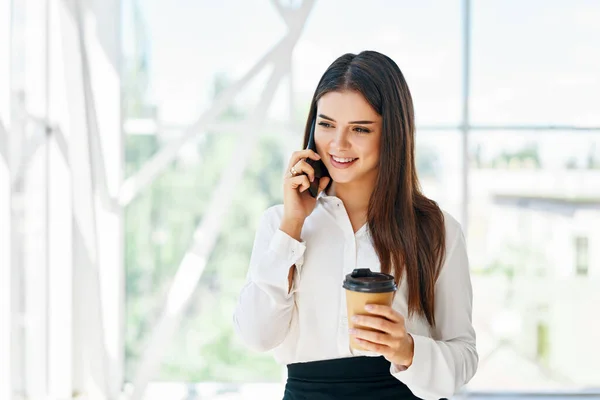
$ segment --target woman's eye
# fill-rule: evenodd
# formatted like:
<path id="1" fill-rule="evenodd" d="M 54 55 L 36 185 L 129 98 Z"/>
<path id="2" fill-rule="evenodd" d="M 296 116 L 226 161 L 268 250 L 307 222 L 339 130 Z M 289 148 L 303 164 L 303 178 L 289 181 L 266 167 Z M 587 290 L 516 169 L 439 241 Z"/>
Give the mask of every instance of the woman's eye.
<path id="1" fill-rule="evenodd" d="M 360 127 L 356 127 L 355 130 L 356 132 L 361 133 L 370 133 L 370 130 L 365 128 Z"/>
<path id="2" fill-rule="evenodd" d="M 319 122 L 319 125 L 324 127 L 327 128 L 331 127 L 332 126 L 328 123 L 324 122 Z"/>

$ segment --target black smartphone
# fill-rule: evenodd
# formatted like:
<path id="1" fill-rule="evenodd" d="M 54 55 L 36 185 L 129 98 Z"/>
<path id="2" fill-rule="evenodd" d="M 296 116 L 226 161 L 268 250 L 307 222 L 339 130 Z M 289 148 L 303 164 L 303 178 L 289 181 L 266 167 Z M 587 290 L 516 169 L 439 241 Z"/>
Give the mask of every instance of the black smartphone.
<path id="1" fill-rule="evenodd" d="M 316 198 L 318 194 L 319 182 L 321 177 L 329 177 L 329 173 L 322 160 L 314 160 L 310 158 L 306 158 L 306 162 L 312 166 L 315 172 L 315 178 L 308 189 L 310 194 L 314 198 Z M 307 148 L 317 153 L 317 150 L 314 137 L 315 133 L 316 117 L 312 123 L 308 141 Z"/>

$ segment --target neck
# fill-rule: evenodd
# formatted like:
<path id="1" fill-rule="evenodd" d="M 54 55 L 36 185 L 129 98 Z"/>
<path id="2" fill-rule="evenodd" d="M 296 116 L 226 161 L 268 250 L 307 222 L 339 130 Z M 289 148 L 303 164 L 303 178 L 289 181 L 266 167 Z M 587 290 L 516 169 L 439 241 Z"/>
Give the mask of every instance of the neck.
<path id="1" fill-rule="evenodd" d="M 334 195 L 342 200 L 347 211 L 350 216 L 358 216 L 366 218 L 368 210 L 369 201 L 375 185 L 375 180 L 370 180 L 368 181 L 359 181 L 344 183 L 332 183 L 328 194 Z"/>

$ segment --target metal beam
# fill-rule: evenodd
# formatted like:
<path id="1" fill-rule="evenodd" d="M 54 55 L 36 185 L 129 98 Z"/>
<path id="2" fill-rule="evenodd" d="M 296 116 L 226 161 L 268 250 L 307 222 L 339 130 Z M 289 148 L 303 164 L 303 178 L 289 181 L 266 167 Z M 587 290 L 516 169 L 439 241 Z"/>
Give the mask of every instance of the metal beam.
<path id="1" fill-rule="evenodd" d="M 559 125 L 496 125 L 468 125 L 469 131 L 484 131 L 487 133 L 497 131 L 505 131 L 509 130 L 514 131 L 564 131 L 587 132 L 591 132 L 600 131 L 600 126 L 591 126 L 587 127 L 581 126 Z M 470 132 L 474 134 L 478 132 Z"/>
<path id="2" fill-rule="evenodd" d="M 494 194 L 492 200 L 494 205 L 529 210 L 543 211 L 547 213 L 560 215 L 568 217 L 572 217 L 577 211 L 584 210 L 600 210 L 600 198 L 576 199 L 565 197 L 564 198 L 547 196 L 516 195 Z"/>
<path id="3" fill-rule="evenodd" d="M 140 126 L 136 126 L 136 121 L 125 120 L 125 132 L 130 135 L 155 135 L 160 136 L 167 131 L 170 137 L 183 135 L 187 127 L 188 126 L 174 125 L 161 125 L 155 124 L 151 126 L 150 123 L 147 127 Z M 206 125 L 202 133 L 220 133 L 224 132 L 229 133 L 242 133 L 247 127 L 247 121 L 216 121 Z M 267 120 L 266 123 L 275 131 L 279 132 L 283 130 L 289 130 L 290 127 L 289 122 L 284 122 L 276 120 Z"/>
<path id="4" fill-rule="evenodd" d="M 497 133 L 508 131 L 556 132 L 569 131 L 575 133 L 600 132 L 600 127 L 587 127 L 563 125 L 468 125 L 467 127 L 471 136 L 482 134 Z M 125 132 L 130 135 L 156 135 L 161 136 L 161 132 L 169 132 L 170 137 L 183 135 L 188 126 L 174 125 L 162 125 L 154 124 L 144 127 L 140 125 L 136 126 L 136 121 L 129 121 L 125 120 Z M 243 121 L 236 122 L 224 121 L 217 121 L 207 124 L 199 135 L 200 136 L 204 133 L 218 133 L 222 132 L 233 133 L 237 133 L 241 132 L 247 128 L 247 123 Z M 464 127 L 461 125 L 418 125 L 416 129 L 418 133 L 424 133 L 444 131 L 452 132 L 461 131 Z M 274 131 L 281 132 L 289 131 L 291 133 L 296 132 L 294 125 L 296 122 L 291 111 L 287 122 L 274 120 L 266 122 Z M 290 95 L 290 102 L 294 101 Z"/>
<path id="5" fill-rule="evenodd" d="M 15 344 L 13 340 L 13 306 L 12 297 L 15 289 L 12 284 L 13 276 L 12 265 L 11 192 L 11 182 L 8 152 L 8 134 L 6 126 L 9 124 L 11 92 L 10 78 L 11 52 L 10 46 L 11 32 L 11 13 L 12 2 L 8 0 L 0 0 L 0 88 L 4 88 L 0 92 L 0 328 L 0 399 L 9 399 L 13 397 L 14 385 L 13 378 L 18 372 L 14 360 Z"/>
<path id="6" fill-rule="evenodd" d="M 563 131 L 571 131 L 575 133 L 590 132 L 600 131 L 600 126 L 593 126 L 585 127 L 581 126 L 559 125 L 475 125 L 467 124 L 466 127 L 471 135 L 476 135 L 482 133 L 488 134 L 503 131 L 546 131 L 550 132 Z M 461 131 L 466 126 L 462 125 L 417 125 L 416 129 L 418 132 L 437 131 Z"/>
<path id="7" fill-rule="evenodd" d="M 9 136 L 9 132 L 23 132 L 21 122 L 16 118 L 11 118 L 11 111 L 14 105 L 11 69 L 12 12 L 15 2 L 8 0 L 0 0 L 0 87 L 5 89 L 0 91 L 0 115 L 2 143 L 4 147 L 3 155 L 0 159 L 0 222 L 0 260 L 0 326 L 4 327 L 0 331 L 0 398 L 11 398 L 17 395 L 26 396 L 25 349 L 25 331 L 23 322 L 24 300 L 23 267 L 23 236 L 24 226 L 22 218 L 23 198 L 22 188 L 14 189 L 11 184 L 14 167 L 22 146 L 22 135 L 16 134 Z"/>
<path id="8" fill-rule="evenodd" d="M 286 37 L 271 49 L 267 54 L 238 81 L 226 89 L 222 93 L 208 110 L 202 114 L 200 118 L 186 130 L 182 136 L 174 140 L 161 150 L 148 161 L 142 167 L 135 175 L 129 178 L 123 183 L 119 196 L 119 205 L 126 206 L 147 186 L 152 183 L 157 176 L 173 161 L 183 146 L 196 138 L 199 134 L 205 130 L 205 126 L 213 121 L 222 112 L 229 106 L 235 97 L 247 84 L 251 80 L 284 49 L 288 38 Z"/>
<path id="9" fill-rule="evenodd" d="M 97 238 L 95 210 L 95 203 L 93 195 L 93 174 L 91 170 L 86 103 L 86 94 L 82 84 L 84 77 L 83 57 L 80 53 L 83 49 L 83 22 L 81 4 L 76 0 L 65 0 L 61 23 L 65 73 L 70 122 L 69 143 L 69 157 L 72 186 L 72 239 L 73 243 L 72 296 L 73 343 L 72 388 L 73 392 L 90 396 L 103 396 L 108 392 L 108 388 L 103 333 L 102 314 L 98 287 Z M 88 300 L 83 301 L 86 295 Z"/>
<path id="10" fill-rule="evenodd" d="M 60 125 L 49 125 L 41 118 L 29 116 L 27 122 L 31 122 L 38 125 L 42 133 L 32 136 L 25 145 L 25 148 L 14 173 L 12 180 L 12 186 L 18 185 L 23 178 L 25 171 L 31 160 L 40 147 L 46 143 L 46 136 L 50 135 L 55 139 L 60 151 L 68 165 L 68 144 Z M 110 194 L 107 180 L 106 169 L 96 117 L 95 106 L 91 105 L 89 112 L 94 115 L 90 121 L 90 125 L 92 129 L 91 145 L 94 167 L 94 174 L 97 184 L 96 190 L 103 205 L 106 209 L 114 212 L 119 210 L 119 205 L 116 197 Z M 2 155 L 3 146 L 3 140 L 2 129 L 0 129 L 0 155 Z M 89 83 L 86 89 L 90 97 L 94 97 Z M 89 72 L 87 76 L 89 80 Z"/>
<path id="11" fill-rule="evenodd" d="M 12 186 L 14 187 L 22 184 L 22 181 L 25 177 L 27 168 L 30 164 L 35 155 L 46 143 L 46 127 L 45 123 L 36 121 L 25 121 L 25 125 L 27 126 L 29 122 L 33 122 L 37 131 L 32 134 L 24 144 L 22 152 L 18 155 L 19 157 L 16 161 L 12 175 Z"/>
<path id="12" fill-rule="evenodd" d="M 111 187 L 116 195 L 119 187 L 122 167 L 119 93 L 120 81 L 117 59 L 119 52 L 119 35 L 115 30 L 90 30 L 87 21 L 105 27 L 115 23 L 113 16 L 118 15 L 119 1 L 91 1 L 84 4 L 78 0 L 62 0 L 60 24 L 67 91 L 69 123 L 68 146 L 72 196 L 72 312 L 73 338 L 72 343 L 73 363 L 68 366 L 72 370 L 73 391 L 94 398 L 112 399 L 118 397 L 122 381 L 122 341 L 123 290 L 121 209 L 108 202 Z M 110 162 L 104 162 L 104 156 L 110 156 Z"/>
<path id="13" fill-rule="evenodd" d="M 1 118 L 0 119 L 0 161 L 2 161 L 6 164 L 8 164 L 8 133 Z"/>
<path id="14" fill-rule="evenodd" d="M 61 0 L 49 0 L 50 14 L 49 45 L 52 50 L 62 48 L 62 52 L 50 51 L 50 65 L 51 81 L 60 82 L 65 81 L 65 85 L 52 85 L 50 89 L 50 106 L 49 115 L 44 119 L 28 114 L 28 119 L 50 129 L 48 140 L 48 168 L 51 179 L 48 189 L 48 284 L 49 288 L 47 309 L 50 316 L 48 331 L 48 399 L 73 398 L 74 378 L 77 373 L 73 361 L 76 349 L 74 332 L 74 293 L 73 288 L 77 283 L 73 281 L 74 258 L 72 213 L 72 185 L 67 140 L 61 129 L 68 129 L 66 133 L 70 133 L 69 96 L 70 84 L 72 77 L 65 73 L 65 63 L 70 61 L 72 46 L 70 40 L 64 41 L 64 29 L 75 35 L 76 30 L 73 24 L 63 25 L 65 19 L 71 18 L 71 13 L 63 18 L 63 14 L 68 14 L 65 2 Z M 49 127 L 47 121 L 52 121 Z"/>
<path id="15" fill-rule="evenodd" d="M 86 317 L 95 319 L 84 326 L 86 344 L 85 353 L 88 372 L 104 398 L 114 399 L 119 396 L 123 378 L 124 288 L 122 211 L 115 200 L 121 185 L 123 160 L 121 149 L 123 145 L 119 97 L 121 88 L 119 67 L 121 40 L 118 29 L 118 19 L 113 18 L 120 13 L 120 0 L 95 0 L 87 2 L 77 2 L 76 14 L 78 43 L 79 88 L 83 96 L 83 114 L 85 121 L 84 137 L 80 137 L 80 145 L 86 145 L 78 150 L 86 152 L 81 159 L 89 186 L 83 185 L 85 195 L 81 192 L 83 224 L 77 224 L 78 205 L 74 202 L 74 235 L 75 251 L 85 250 L 77 245 L 78 235 L 94 247 L 87 246 L 88 270 L 81 269 L 84 287 L 89 291 L 74 299 L 77 304 L 89 303 L 89 307 L 85 308 Z M 71 164 L 71 172 L 75 174 L 79 166 Z M 74 191 L 83 191 L 74 181 Z M 89 26 L 98 26 L 106 28 L 90 30 Z M 81 229 L 89 229 L 88 237 Z"/>
<path id="16" fill-rule="evenodd" d="M 94 97 L 94 91 L 92 87 L 92 77 L 88 58 L 85 43 L 81 43 L 81 51 L 83 67 L 83 86 L 86 96 L 86 115 L 87 115 L 90 138 L 89 142 L 91 161 L 93 166 L 92 171 L 94 175 L 95 186 L 94 188 L 99 196 L 100 200 L 105 208 L 112 211 L 116 211 L 119 207 L 115 197 L 110 195 L 107 174 L 107 170 L 104 158 L 104 155 L 100 137 L 100 130 L 97 118 L 97 110 L 96 101 Z"/>
<path id="17" fill-rule="evenodd" d="M 48 372 L 48 328 L 49 316 L 47 308 L 48 290 L 47 204 L 48 174 L 46 138 L 42 128 L 37 133 L 43 138 L 43 142 L 27 166 L 19 185 L 12 185 L 12 222 L 15 228 L 12 233 L 13 241 L 14 272 L 19 281 L 15 289 L 22 302 L 15 310 L 19 316 L 29 323 L 22 324 L 22 361 L 25 373 L 22 388 L 25 397 L 43 397 L 47 396 Z M 24 17 L 21 21 L 27 34 L 19 33 L 20 29 L 13 30 L 15 43 L 19 43 L 19 35 L 22 42 L 14 51 L 22 51 L 24 46 L 28 55 L 22 70 L 22 78 L 13 89 L 22 90 L 19 94 L 21 100 L 14 103 L 13 112 L 16 117 L 12 121 L 10 142 L 11 176 L 19 168 L 26 146 L 29 127 L 24 117 L 26 110 L 46 118 L 48 107 L 48 75 L 47 14 L 48 4 L 45 0 L 35 2 L 14 2 L 14 13 L 21 12 Z"/>
<path id="18" fill-rule="evenodd" d="M 289 27 L 290 26 L 292 22 L 291 21 L 290 10 L 284 6 L 283 6 L 279 0 L 271 0 L 271 2 L 277 11 L 284 20 L 288 26 Z"/>
<path id="19" fill-rule="evenodd" d="M 174 281 L 169 291 L 165 308 L 147 344 L 137 373 L 134 380 L 134 391 L 131 400 L 142 400 L 150 379 L 158 368 L 166 348 L 177 328 L 184 310 L 197 286 L 213 248 L 220 233 L 222 222 L 229 209 L 236 188 L 250 159 L 269 106 L 279 85 L 281 79 L 289 69 L 291 62 L 291 52 L 298 39 L 314 1 L 305 1 L 294 16 L 296 20 L 289 34 L 290 42 L 286 57 L 279 60 L 274 69 L 256 111 L 249 122 L 248 134 L 242 135 L 238 144 L 232 155 L 232 160 L 214 192 L 203 219 L 194 233 L 192 245 L 184 256 L 176 273 Z"/>
<path id="20" fill-rule="evenodd" d="M 463 0 L 463 61 L 462 65 L 463 69 L 462 106 L 462 123 L 461 127 L 462 141 L 462 184 L 461 223 L 464 234 L 468 236 L 469 210 L 469 143 L 470 121 L 470 110 L 469 106 L 470 98 L 470 72 L 471 50 L 471 0 Z"/>
<path id="21" fill-rule="evenodd" d="M 12 279 L 11 254 L 11 206 L 10 173 L 6 156 L 2 153 L 3 157 L 0 157 L 0 222 L 0 265 L 0 327 L 0 370 L 0 398 L 4 398 L 8 399 L 12 397 L 13 387 L 13 380 L 12 345 L 12 304 L 11 297 L 14 290 L 11 284 Z M 0 130 L 4 129 L 2 128 L 0 120 Z"/>

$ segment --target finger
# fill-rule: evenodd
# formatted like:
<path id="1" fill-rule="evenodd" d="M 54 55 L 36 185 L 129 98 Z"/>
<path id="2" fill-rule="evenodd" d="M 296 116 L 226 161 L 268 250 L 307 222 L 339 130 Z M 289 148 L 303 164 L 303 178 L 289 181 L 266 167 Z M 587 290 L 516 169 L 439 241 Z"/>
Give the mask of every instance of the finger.
<path id="1" fill-rule="evenodd" d="M 360 326 L 375 329 L 382 332 L 389 334 L 397 335 L 398 331 L 402 331 L 402 326 L 398 326 L 397 322 L 395 323 L 388 320 L 379 316 L 355 315 L 352 319 L 353 323 Z"/>
<path id="2" fill-rule="evenodd" d="M 304 150 L 302 150 L 294 152 L 291 157 L 289 162 L 288 169 L 295 165 L 298 161 L 308 158 L 310 158 L 314 160 L 320 160 L 321 158 L 317 153 L 312 150 L 308 149 Z"/>
<path id="3" fill-rule="evenodd" d="M 404 317 L 390 306 L 373 304 L 367 304 L 364 309 L 371 314 L 379 315 L 388 319 L 394 322 L 399 322 L 404 321 Z"/>
<path id="4" fill-rule="evenodd" d="M 388 355 L 391 351 L 391 350 L 392 349 L 387 346 L 375 343 L 362 339 L 356 338 L 356 340 L 360 345 L 363 348 L 368 351 L 374 352 L 380 354 L 384 356 Z"/>
<path id="5" fill-rule="evenodd" d="M 325 189 L 331 180 L 330 177 L 325 176 L 325 177 L 320 178 L 318 191 L 319 193 Z"/>
<path id="6" fill-rule="evenodd" d="M 288 183 L 292 189 L 299 189 L 300 194 L 301 193 L 308 189 L 310 187 L 310 183 L 307 176 L 305 175 L 298 175 L 287 180 Z"/>
<path id="7" fill-rule="evenodd" d="M 387 334 L 386 333 L 370 331 L 369 330 L 361 329 L 354 328 L 349 330 L 349 333 L 359 339 L 365 340 L 372 343 L 384 345 L 391 348 L 394 343 L 394 338 Z"/>
<path id="8" fill-rule="evenodd" d="M 314 181 L 315 173 L 314 168 L 304 160 L 301 160 L 292 167 L 297 171 L 298 175 L 304 173 L 308 175 L 310 182 Z"/>

